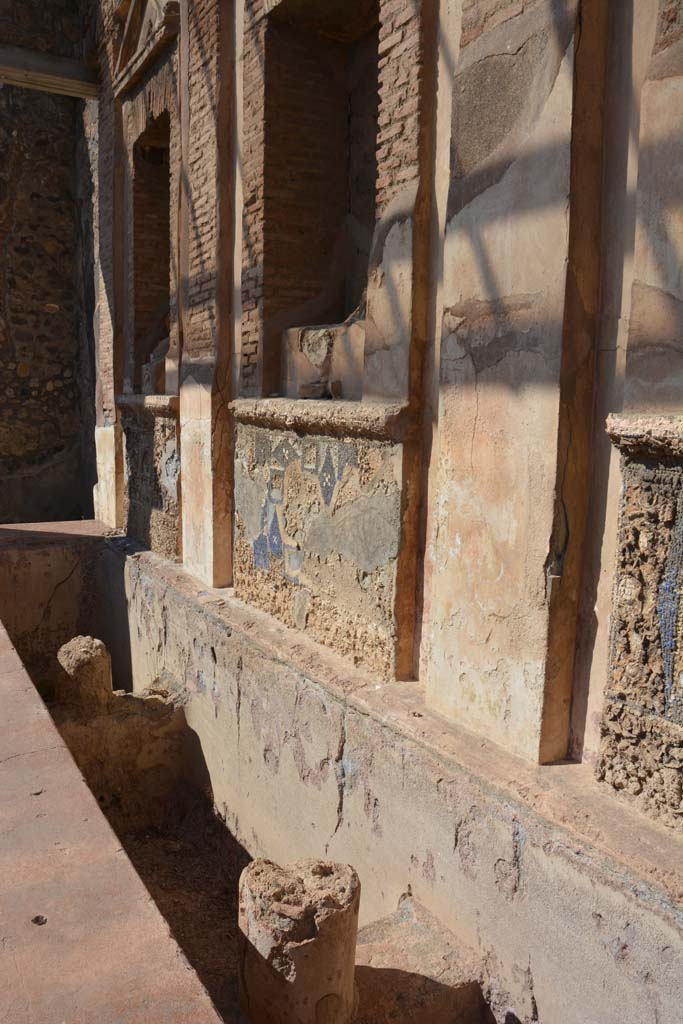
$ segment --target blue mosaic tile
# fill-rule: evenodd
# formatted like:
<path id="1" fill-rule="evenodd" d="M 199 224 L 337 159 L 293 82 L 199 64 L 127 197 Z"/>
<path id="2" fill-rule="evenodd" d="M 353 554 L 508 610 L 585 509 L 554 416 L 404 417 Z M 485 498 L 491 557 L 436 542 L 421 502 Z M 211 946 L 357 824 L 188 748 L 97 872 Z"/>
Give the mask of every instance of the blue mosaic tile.
<path id="1" fill-rule="evenodd" d="M 283 553 L 283 543 L 278 521 L 277 512 L 274 512 L 272 519 L 268 536 L 268 540 L 270 551 L 274 557 L 280 558 Z"/>
<path id="2" fill-rule="evenodd" d="M 265 533 L 267 526 L 269 510 L 269 502 L 267 498 L 264 503 L 261 515 L 260 524 L 260 529 L 262 533 Z"/>
<path id="3" fill-rule="evenodd" d="M 657 603 L 657 610 L 664 667 L 664 685 L 667 704 L 672 698 L 674 665 L 677 643 L 677 628 L 680 598 L 681 572 L 683 565 L 683 499 L 679 498 L 675 523 L 672 531 L 669 552 L 665 571 L 659 587 Z"/>
<path id="4" fill-rule="evenodd" d="M 254 565 L 258 568 L 264 570 L 269 570 L 268 539 L 265 535 L 260 535 L 253 543 Z"/>
<path id="5" fill-rule="evenodd" d="M 285 468 L 298 457 L 295 448 L 287 439 L 283 439 L 275 448 L 272 454 L 272 461 Z"/>
<path id="6" fill-rule="evenodd" d="M 319 478 L 321 490 L 325 503 L 329 505 L 333 495 L 336 483 L 335 471 L 330 448 L 328 447 L 322 467 L 320 471 Z"/>

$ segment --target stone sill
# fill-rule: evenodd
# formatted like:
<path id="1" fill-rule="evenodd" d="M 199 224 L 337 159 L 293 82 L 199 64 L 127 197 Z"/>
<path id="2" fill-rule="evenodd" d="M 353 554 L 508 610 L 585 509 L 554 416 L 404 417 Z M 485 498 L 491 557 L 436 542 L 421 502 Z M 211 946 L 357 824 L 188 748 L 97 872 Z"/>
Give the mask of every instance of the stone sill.
<path id="1" fill-rule="evenodd" d="M 683 458 L 683 416 L 671 415 L 653 415 L 632 413 L 608 416 L 606 427 L 608 435 L 614 444 L 624 453 L 630 455 L 649 455 L 673 458 Z"/>
<path id="2" fill-rule="evenodd" d="M 237 422 L 274 429 L 289 430 L 302 434 L 319 434 L 346 437 L 352 436 L 397 441 L 404 439 L 408 422 L 408 406 L 400 403 L 389 404 L 335 400 L 316 400 L 281 398 L 265 398 L 261 399 L 237 399 L 229 405 Z"/>
<path id="3" fill-rule="evenodd" d="M 117 408 L 138 414 L 145 413 L 155 417 L 179 417 L 179 395 L 119 395 L 116 400 Z"/>

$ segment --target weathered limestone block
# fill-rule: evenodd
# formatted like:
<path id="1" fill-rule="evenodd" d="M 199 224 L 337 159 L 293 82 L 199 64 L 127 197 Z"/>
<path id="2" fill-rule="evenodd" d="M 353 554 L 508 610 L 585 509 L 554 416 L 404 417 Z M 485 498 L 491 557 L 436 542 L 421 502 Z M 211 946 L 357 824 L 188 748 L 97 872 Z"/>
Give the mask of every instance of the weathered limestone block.
<path id="1" fill-rule="evenodd" d="M 401 527 L 402 446 L 388 441 L 297 433 L 238 423 L 236 441 L 235 484 L 236 517 L 234 563 L 236 595 L 388 678 L 394 674 L 397 656 L 397 580 Z"/>
<path id="2" fill-rule="evenodd" d="M 621 416 L 608 420 L 609 434 L 622 452 L 623 487 L 612 611 L 609 670 L 602 724 L 602 738 L 598 774 L 616 789 L 634 798 L 642 807 L 668 824 L 680 828 L 683 824 L 683 604 L 680 597 L 683 574 L 683 430 L 677 418 Z"/>
<path id="3" fill-rule="evenodd" d="M 363 371 L 365 332 L 364 323 L 357 321 L 350 321 L 342 324 L 325 326 L 292 328 L 285 331 L 283 337 L 284 369 L 284 391 L 287 396 L 293 398 L 310 398 L 337 397 L 346 400 L 361 400 L 363 395 Z"/>
<path id="4" fill-rule="evenodd" d="M 111 661 L 108 650 L 102 641 L 89 636 L 82 636 L 75 638 L 60 648 L 57 656 L 64 673 L 58 682 L 56 696 L 59 701 L 87 706 L 105 708 L 112 699 L 112 678 Z"/>
<path id="5" fill-rule="evenodd" d="M 313 860 L 299 861 L 284 869 L 266 860 L 257 860 L 247 867 L 241 876 L 239 918 L 241 941 L 239 978 L 241 1003 L 253 1024 L 350 1024 L 356 1012 L 355 958 L 361 883 L 351 866 Z"/>

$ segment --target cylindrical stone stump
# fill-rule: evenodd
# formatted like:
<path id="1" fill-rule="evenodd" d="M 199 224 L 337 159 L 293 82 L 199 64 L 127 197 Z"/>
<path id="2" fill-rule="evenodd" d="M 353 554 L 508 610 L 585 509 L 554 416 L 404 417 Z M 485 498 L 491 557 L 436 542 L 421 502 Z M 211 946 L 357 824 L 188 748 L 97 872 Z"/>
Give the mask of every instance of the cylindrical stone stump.
<path id="1" fill-rule="evenodd" d="M 356 1013 L 355 959 L 361 882 L 351 866 L 312 860 L 300 861 L 283 868 L 267 860 L 256 860 L 245 869 L 240 880 L 240 966 L 239 977 L 241 1006 L 253 1024 L 350 1024 Z"/>
<path id="2" fill-rule="evenodd" d="M 64 672 L 57 685 L 57 696 L 58 700 L 87 707 L 105 708 L 112 700 L 112 672 L 110 655 L 104 643 L 98 639 L 87 636 L 77 636 L 59 649 L 57 658 Z"/>

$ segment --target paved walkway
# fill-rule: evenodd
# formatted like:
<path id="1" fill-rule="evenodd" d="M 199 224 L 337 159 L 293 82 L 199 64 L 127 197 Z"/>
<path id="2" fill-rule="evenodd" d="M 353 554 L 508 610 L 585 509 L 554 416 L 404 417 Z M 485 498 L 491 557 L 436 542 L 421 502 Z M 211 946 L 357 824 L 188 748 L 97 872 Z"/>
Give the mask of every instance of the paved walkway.
<path id="1" fill-rule="evenodd" d="M 0 623 L 0 1024 L 173 1024 L 218 1024 L 221 1020 L 109 826 L 60 737 L 7 634 Z"/>

